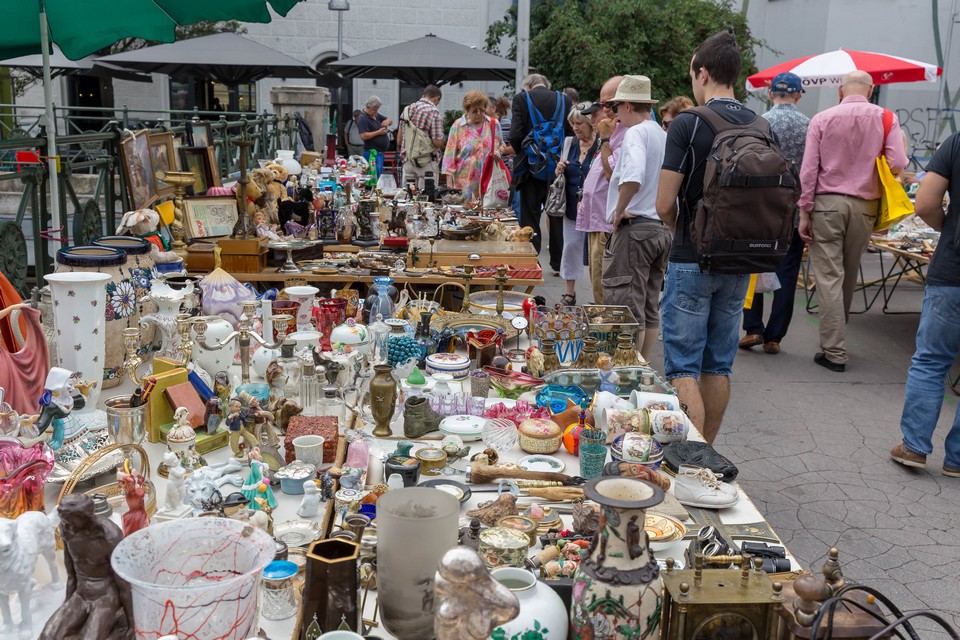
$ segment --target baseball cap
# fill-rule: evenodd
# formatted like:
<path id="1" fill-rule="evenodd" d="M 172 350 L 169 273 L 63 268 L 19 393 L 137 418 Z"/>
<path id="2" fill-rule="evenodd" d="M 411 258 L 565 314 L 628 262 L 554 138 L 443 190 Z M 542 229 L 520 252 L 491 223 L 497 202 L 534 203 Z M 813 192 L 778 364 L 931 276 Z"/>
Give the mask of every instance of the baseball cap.
<path id="1" fill-rule="evenodd" d="M 584 115 L 590 115 L 601 109 L 601 105 L 600 102 L 595 102 L 591 103 L 587 102 L 582 102 L 577 105 L 578 110 Z"/>
<path id="2" fill-rule="evenodd" d="M 805 92 L 802 86 L 801 78 L 796 74 L 789 72 L 784 72 L 777 75 L 772 81 L 770 87 L 770 91 L 775 92 L 792 94 Z"/>

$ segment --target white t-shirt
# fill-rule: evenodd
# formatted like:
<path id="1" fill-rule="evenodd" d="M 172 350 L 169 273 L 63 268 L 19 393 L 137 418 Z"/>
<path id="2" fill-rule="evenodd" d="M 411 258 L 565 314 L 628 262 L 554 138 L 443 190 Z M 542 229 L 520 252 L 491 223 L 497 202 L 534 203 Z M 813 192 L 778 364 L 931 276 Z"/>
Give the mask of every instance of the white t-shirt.
<path id="1" fill-rule="evenodd" d="M 626 182 L 636 182 L 640 184 L 639 190 L 631 199 L 625 210 L 625 217 L 643 217 L 659 220 L 655 205 L 658 187 L 659 172 L 664 158 L 667 133 L 653 120 L 646 120 L 627 129 L 620 147 L 609 185 L 606 207 L 606 221 L 612 224 L 619 196 L 619 186 Z"/>

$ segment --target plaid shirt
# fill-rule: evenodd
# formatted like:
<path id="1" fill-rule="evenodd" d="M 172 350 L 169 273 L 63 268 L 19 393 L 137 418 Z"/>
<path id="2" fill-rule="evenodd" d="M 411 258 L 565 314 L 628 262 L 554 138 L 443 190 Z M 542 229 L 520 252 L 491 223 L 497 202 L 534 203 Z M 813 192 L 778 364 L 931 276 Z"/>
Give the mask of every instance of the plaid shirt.
<path id="1" fill-rule="evenodd" d="M 407 106 L 407 112 L 410 124 L 424 131 L 430 140 L 443 139 L 442 116 L 438 108 L 432 103 L 422 98 L 418 101 Z M 401 160 L 406 161 L 406 143 L 409 139 L 405 128 L 406 124 L 401 117 L 400 126 L 403 131 L 404 148 L 401 152 Z"/>

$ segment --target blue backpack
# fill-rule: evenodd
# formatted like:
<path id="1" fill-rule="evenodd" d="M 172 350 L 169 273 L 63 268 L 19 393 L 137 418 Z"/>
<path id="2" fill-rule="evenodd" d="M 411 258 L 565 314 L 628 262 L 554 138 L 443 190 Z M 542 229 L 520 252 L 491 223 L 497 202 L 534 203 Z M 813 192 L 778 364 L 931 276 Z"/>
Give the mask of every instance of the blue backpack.
<path id="1" fill-rule="evenodd" d="M 532 128 L 522 142 L 522 148 L 529 164 L 529 172 L 534 178 L 548 182 L 552 181 L 564 139 L 563 120 L 562 110 L 564 102 L 561 92 L 555 92 L 557 97 L 557 105 L 551 120 L 546 121 L 538 110 L 534 107 L 528 91 L 524 91 L 525 96 L 531 121 Z"/>

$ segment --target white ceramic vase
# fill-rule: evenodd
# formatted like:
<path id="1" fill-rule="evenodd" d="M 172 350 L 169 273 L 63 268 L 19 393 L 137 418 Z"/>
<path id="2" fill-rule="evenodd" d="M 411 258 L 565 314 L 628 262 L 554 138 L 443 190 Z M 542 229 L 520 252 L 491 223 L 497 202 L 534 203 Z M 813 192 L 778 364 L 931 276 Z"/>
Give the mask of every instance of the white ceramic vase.
<path id="1" fill-rule="evenodd" d="M 90 272 L 69 272 L 44 275 L 50 287 L 53 302 L 55 334 L 60 368 L 79 373 L 82 382 L 93 382 L 86 393 L 84 408 L 73 413 L 83 426 L 92 429 L 106 427 L 106 412 L 96 409 L 102 386 L 105 351 L 105 316 L 106 284 L 112 280 L 109 274 Z"/>
<path id="2" fill-rule="evenodd" d="M 181 289 L 174 289 L 161 280 L 154 280 L 149 298 L 158 306 L 158 312 L 141 317 L 139 323 L 142 328 L 153 325 L 158 329 L 161 338 L 158 355 L 175 359 L 180 359 L 182 343 L 179 335 L 176 331 L 176 318 L 180 314 L 183 303 L 193 296 L 194 288 L 192 283 Z"/>
<path id="3" fill-rule="evenodd" d="M 266 371 L 270 363 L 281 355 L 279 349 L 271 349 L 262 345 L 258 345 L 251 357 L 250 365 L 253 373 L 261 379 L 265 378 Z M 262 330 L 261 335 L 269 344 L 273 344 L 274 328 L 272 301 L 264 297 L 261 302 Z"/>
<path id="4" fill-rule="evenodd" d="M 206 371 L 213 379 L 218 371 L 227 371 L 234 362 L 238 349 L 236 338 L 219 349 L 208 349 L 196 342 L 197 338 L 196 325 L 191 330 L 191 334 L 194 341 L 192 356 L 194 363 Z M 197 319 L 207 323 L 204 340 L 207 345 L 213 347 L 223 342 L 229 334 L 233 332 L 233 325 L 227 320 L 219 316 L 203 316 Z"/>
<path id="5" fill-rule="evenodd" d="M 288 295 L 290 300 L 297 302 L 300 304 L 297 314 L 297 331 L 303 331 L 313 330 L 315 328 L 312 324 L 313 311 L 316 301 L 316 296 L 319 291 L 318 287 L 308 286 L 295 286 L 285 288 L 283 292 Z"/>
<path id="6" fill-rule="evenodd" d="M 503 567 L 491 571 L 492 577 L 510 590 L 518 598 L 520 605 L 520 613 L 518 617 L 495 629 L 489 637 L 494 640 L 511 640 L 523 638 L 535 638 L 545 640 L 567 640 L 569 623 L 567 610 L 560 596 L 548 585 L 538 580 L 531 572 L 524 569 L 511 567 Z"/>

